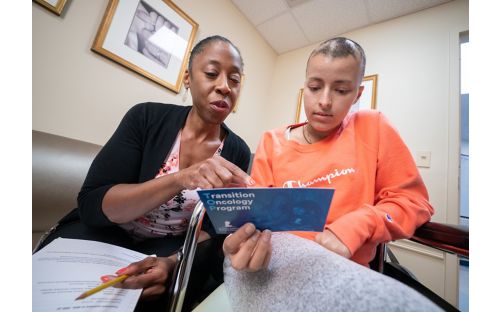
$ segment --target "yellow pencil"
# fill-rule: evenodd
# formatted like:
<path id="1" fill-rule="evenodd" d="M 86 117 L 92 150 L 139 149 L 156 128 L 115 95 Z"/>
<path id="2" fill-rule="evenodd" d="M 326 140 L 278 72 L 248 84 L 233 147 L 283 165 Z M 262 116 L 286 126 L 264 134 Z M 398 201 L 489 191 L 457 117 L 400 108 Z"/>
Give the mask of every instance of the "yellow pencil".
<path id="1" fill-rule="evenodd" d="M 129 277 L 128 275 L 124 274 L 125 275 L 121 275 L 116 278 L 109 281 L 98 286 L 83 293 L 78 297 L 74 300 L 78 300 L 83 299 L 96 293 L 111 286 L 124 280 Z"/>

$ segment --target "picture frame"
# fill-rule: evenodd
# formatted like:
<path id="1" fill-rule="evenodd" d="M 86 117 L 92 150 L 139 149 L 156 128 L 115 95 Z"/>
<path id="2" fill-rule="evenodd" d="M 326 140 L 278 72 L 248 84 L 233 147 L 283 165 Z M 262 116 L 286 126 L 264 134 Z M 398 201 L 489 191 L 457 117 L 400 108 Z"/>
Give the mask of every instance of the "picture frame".
<path id="1" fill-rule="evenodd" d="M 355 112 L 364 109 L 376 109 L 377 87 L 378 74 L 373 75 L 365 76 L 362 81 L 361 85 L 364 86 L 364 90 L 360 98 L 356 103 L 352 105 L 349 112 Z M 304 108 L 303 97 L 303 87 L 299 91 L 296 107 L 295 124 L 306 122 L 307 118 Z"/>
<path id="2" fill-rule="evenodd" d="M 92 46 L 91 50 L 167 88 L 176 93 L 180 91 L 182 84 L 182 79 L 187 66 L 189 56 L 198 27 L 196 22 L 170 0 L 110 0 Z"/>
<path id="3" fill-rule="evenodd" d="M 36 3 L 37 3 L 50 11 L 55 14 L 59 16 L 60 16 L 62 12 L 67 1 L 68 0 L 32 0 Z"/>
<path id="4" fill-rule="evenodd" d="M 295 120 L 295 124 L 302 123 L 306 121 L 307 119 L 305 112 L 303 100 L 303 95 L 304 89 L 300 87 L 299 92 L 296 107 L 296 113 Z"/>

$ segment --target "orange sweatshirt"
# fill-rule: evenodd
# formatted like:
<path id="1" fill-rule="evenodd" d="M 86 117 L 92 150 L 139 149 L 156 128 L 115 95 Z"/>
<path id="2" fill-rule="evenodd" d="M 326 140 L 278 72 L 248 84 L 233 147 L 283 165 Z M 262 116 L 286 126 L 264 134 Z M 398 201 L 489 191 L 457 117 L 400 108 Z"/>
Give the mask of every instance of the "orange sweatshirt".
<path id="1" fill-rule="evenodd" d="M 397 132 L 380 112 L 372 111 L 362 111 L 346 116 L 338 131 L 320 141 L 310 145 L 303 145 L 285 138 L 285 132 L 288 126 L 266 132 L 261 139 L 254 158 L 251 175 L 259 187 L 327 187 L 334 188 L 335 192 L 328 214 L 325 228 L 333 232 L 350 250 L 353 261 L 366 266 L 374 257 L 377 245 L 382 242 L 411 237 L 416 228 L 429 220 L 434 211 L 428 200 L 428 193 L 409 150 Z M 292 232 L 297 235 L 313 240 L 318 232 Z"/>

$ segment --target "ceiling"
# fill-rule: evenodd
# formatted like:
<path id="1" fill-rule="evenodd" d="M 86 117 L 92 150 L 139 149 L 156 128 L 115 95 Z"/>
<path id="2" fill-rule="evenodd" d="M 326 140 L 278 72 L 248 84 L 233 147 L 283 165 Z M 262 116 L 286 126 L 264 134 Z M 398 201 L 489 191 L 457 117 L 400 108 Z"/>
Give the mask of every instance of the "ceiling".
<path id="1" fill-rule="evenodd" d="M 279 54 L 319 42 L 327 39 L 353 30 L 412 13 L 445 3 L 452 0 L 231 0 L 255 27 L 272 48 Z"/>

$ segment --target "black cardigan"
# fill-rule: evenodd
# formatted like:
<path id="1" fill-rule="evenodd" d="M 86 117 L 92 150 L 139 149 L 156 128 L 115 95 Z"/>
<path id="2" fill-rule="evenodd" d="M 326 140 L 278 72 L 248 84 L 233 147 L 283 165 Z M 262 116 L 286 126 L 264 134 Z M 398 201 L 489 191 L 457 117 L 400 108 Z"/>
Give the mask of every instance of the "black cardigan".
<path id="1" fill-rule="evenodd" d="M 135 105 L 125 115 L 114 134 L 103 147 L 94 160 L 91 166 L 78 196 L 78 208 L 81 220 L 89 226 L 105 226 L 116 225 L 104 215 L 102 209 L 102 201 L 106 192 L 114 185 L 124 183 L 141 183 L 153 179 L 170 151 L 180 130 L 184 125 L 191 106 L 180 106 L 169 104 L 147 102 Z M 222 125 L 227 134 L 221 156 L 236 165 L 244 171 L 248 168 L 250 157 L 250 150 L 246 143 L 223 123 Z"/>

